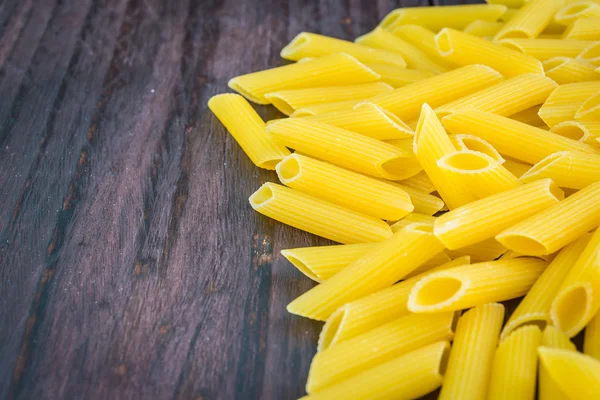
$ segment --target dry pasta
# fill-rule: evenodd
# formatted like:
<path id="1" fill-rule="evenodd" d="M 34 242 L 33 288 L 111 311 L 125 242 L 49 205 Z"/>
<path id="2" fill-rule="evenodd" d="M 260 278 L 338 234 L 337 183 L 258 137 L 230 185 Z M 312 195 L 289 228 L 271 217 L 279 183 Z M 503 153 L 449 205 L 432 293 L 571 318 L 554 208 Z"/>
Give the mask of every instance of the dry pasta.
<path id="1" fill-rule="evenodd" d="M 565 121 L 554 126 L 551 130 L 551 132 L 573 139 L 592 146 L 598 147 L 599 145 L 597 139 L 600 138 L 600 122 L 592 121 Z"/>
<path id="2" fill-rule="evenodd" d="M 595 70 L 596 66 L 584 60 L 565 57 L 555 57 L 542 62 L 547 76 L 556 82 L 562 84 L 596 80 L 600 79 L 600 74 L 596 73 Z"/>
<path id="3" fill-rule="evenodd" d="M 551 378 L 562 392 L 567 394 L 570 399 L 595 399 L 600 397 L 600 362 L 592 357 L 574 351 L 561 349 L 554 349 L 546 347 L 539 347 L 538 351 L 541 366 L 545 368 Z"/>
<path id="4" fill-rule="evenodd" d="M 475 36 L 482 37 L 486 37 L 495 36 L 500 30 L 504 24 L 501 22 L 496 22 L 479 20 L 475 20 L 468 25 L 463 31 L 464 32 Z"/>
<path id="5" fill-rule="evenodd" d="M 499 163 L 504 163 L 505 161 L 498 151 L 489 143 L 477 136 L 466 134 L 454 134 L 449 136 L 450 139 L 458 151 L 459 150 L 467 150 L 479 152 L 484 154 L 490 157 Z"/>
<path id="6" fill-rule="evenodd" d="M 587 120 L 598 121 L 600 118 L 600 97 L 599 93 L 595 93 L 586 100 L 584 102 L 578 109 L 575 114 L 575 120 Z"/>
<path id="7" fill-rule="evenodd" d="M 335 112 L 352 110 L 353 109 L 360 104 L 368 100 L 368 99 L 357 99 L 352 100 L 348 100 L 336 102 L 318 104 L 309 106 L 299 109 L 295 111 L 289 116 L 294 117 L 303 117 Z"/>
<path id="8" fill-rule="evenodd" d="M 442 65 L 449 69 L 456 68 L 457 65 L 441 57 L 437 49 L 435 42 L 435 33 L 423 26 L 411 24 L 412 25 L 401 25 L 389 30 L 395 35 L 419 48 L 422 51 L 438 64 Z"/>
<path id="9" fill-rule="evenodd" d="M 600 82 L 595 81 L 593 82 L 583 82 L 560 85 L 553 91 L 540 109 L 539 115 L 550 128 L 562 122 L 573 120 L 577 111 L 588 98 L 600 90 Z"/>
<path id="10" fill-rule="evenodd" d="M 558 185 L 562 187 L 577 189 L 582 189 L 591 184 L 600 181 L 600 155 L 595 155 L 576 152 L 558 152 L 550 155 L 536 164 L 520 178 L 522 182 L 530 182 L 544 178 L 550 178 Z"/>
<path id="11" fill-rule="evenodd" d="M 568 4 L 556 12 L 553 19 L 559 24 L 568 26 L 578 19 L 583 18 L 591 18 L 600 17 L 600 6 L 594 2 L 590 1 L 579 1 L 572 4 Z"/>
<path id="12" fill-rule="evenodd" d="M 547 38 L 540 38 L 536 39 L 504 39 L 497 42 L 500 45 L 509 49 L 520 52 L 533 58 L 542 61 L 557 57 L 569 57 L 573 58 L 578 56 L 581 52 L 593 43 L 589 41 L 573 40 L 567 40 Z"/>
<path id="13" fill-rule="evenodd" d="M 563 0 L 530 0 L 507 22 L 503 25 L 499 32 L 495 35 L 495 40 L 507 38 L 534 38 L 541 34 L 550 23 L 554 15 L 563 4 Z"/>
<path id="14" fill-rule="evenodd" d="M 405 69 L 386 64 L 382 64 L 368 63 L 367 66 L 381 76 L 381 81 L 390 85 L 395 88 L 399 88 L 424 79 L 429 78 L 436 74 L 427 70 L 413 69 Z"/>
<path id="15" fill-rule="evenodd" d="M 540 364 L 539 369 L 539 381 L 538 386 L 539 400 L 570 400 L 570 397 L 566 395 L 549 374 L 543 364 Z M 546 347 L 575 351 L 576 349 L 575 345 L 571 342 L 567 336 L 553 326 L 549 325 L 544 329 L 542 340 L 542 345 Z"/>
<path id="16" fill-rule="evenodd" d="M 585 331 L 584 342 L 584 353 L 589 355 L 599 360 L 600 360 L 600 313 L 596 313 L 596 314 L 588 324 Z"/>
<path id="17" fill-rule="evenodd" d="M 600 40 L 600 18 L 581 18 L 576 20 L 566 29 L 564 33 L 563 38 L 573 40 L 582 40 L 593 41 Z"/>

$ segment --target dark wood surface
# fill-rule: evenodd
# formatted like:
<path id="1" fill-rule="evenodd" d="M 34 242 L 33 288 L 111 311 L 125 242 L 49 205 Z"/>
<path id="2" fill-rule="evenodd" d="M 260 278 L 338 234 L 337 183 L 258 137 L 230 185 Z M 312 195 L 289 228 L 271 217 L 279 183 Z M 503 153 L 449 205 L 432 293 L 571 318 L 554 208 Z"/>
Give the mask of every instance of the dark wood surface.
<path id="1" fill-rule="evenodd" d="M 251 211 L 246 198 L 265 181 L 277 179 L 274 173 L 256 169 L 207 109 L 206 102 L 213 95 L 227 90 L 226 81 L 235 75 L 282 64 L 278 52 L 297 33 L 305 30 L 351 39 L 372 29 L 386 13 L 397 6 L 429 5 L 422 1 L 352 0 L 300 1 L 248 0 L 2 0 L 0 10 L 0 398 L 37 399 L 64 398 L 131 399 L 292 399 L 301 396 L 321 324 L 287 314 L 285 305 L 313 284 L 288 264 L 279 253 L 282 248 L 324 244 L 328 242 L 274 222 Z M 278 115 L 271 107 L 257 107 L 265 120 Z"/>

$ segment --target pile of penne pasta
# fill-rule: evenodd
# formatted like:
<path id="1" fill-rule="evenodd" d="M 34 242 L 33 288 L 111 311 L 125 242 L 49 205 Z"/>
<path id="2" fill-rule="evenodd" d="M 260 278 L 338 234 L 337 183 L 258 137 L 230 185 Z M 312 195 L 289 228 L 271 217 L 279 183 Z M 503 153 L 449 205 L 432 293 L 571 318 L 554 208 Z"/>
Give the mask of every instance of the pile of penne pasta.
<path id="1" fill-rule="evenodd" d="M 600 3 L 551 0 L 494 0 L 496 4 L 397 9 L 388 14 L 377 28 L 352 42 L 310 33 L 299 33 L 281 52 L 282 57 L 296 63 L 235 77 L 228 85 L 240 94 L 220 94 L 211 98 L 208 105 L 257 167 L 276 170 L 280 183 L 267 182 L 249 197 L 250 205 L 262 215 L 342 244 L 285 250 L 281 253 L 304 274 L 319 284 L 287 305 L 290 313 L 325 322 L 308 377 L 306 399 L 415 399 L 441 387 L 440 400 L 535 399 L 600 399 L 600 228 L 600 131 Z M 271 104 L 290 117 L 264 122 L 245 99 L 260 104 Z M 510 316 L 500 302 L 525 296 Z M 570 339 L 585 329 L 583 352 L 578 351 Z"/>

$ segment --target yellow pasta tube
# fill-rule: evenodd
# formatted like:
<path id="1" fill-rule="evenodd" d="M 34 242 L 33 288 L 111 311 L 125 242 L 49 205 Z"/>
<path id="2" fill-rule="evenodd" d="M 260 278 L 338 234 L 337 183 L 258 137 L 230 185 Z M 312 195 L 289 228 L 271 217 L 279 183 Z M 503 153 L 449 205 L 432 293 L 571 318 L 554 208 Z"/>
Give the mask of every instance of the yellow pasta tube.
<path id="1" fill-rule="evenodd" d="M 513 331 L 519 327 L 528 324 L 532 324 L 540 326 L 546 326 L 551 324 L 550 313 L 551 305 L 571 267 L 576 261 L 580 254 L 584 249 L 590 239 L 590 235 L 584 235 L 579 239 L 562 249 L 549 265 L 511 315 L 502 332 L 501 339 L 503 340 Z"/>
<path id="2" fill-rule="evenodd" d="M 266 99 L 281 112 L 286 115 L 291 115 L 295 110 L 317 104 L 328 103 L 351 100 L 362 100 L 362 99 L 393 91 L 393 88 L 387 84 L 379 82 L 361 84 L 346 86 L 320 87 L 300 89 L 282 90 L 265 94 Z"/>
<path id="3" fill-rule="evenodd" d="M 391 236 L 392 232 L 388 225 L 379 219 L 355 212 L 283 186 L 272 183 L 265 183 L 254 193 L 249 198 L 250 205 L 259 213 L 296 228 L 342 243 L 359 243 L 381 241 Z"/>
<path id="4" fill-rule="evenodd" d="M 434 192 L 436 190 L 431 181 L 425 172 L 423 171 L 412 177 L 398 182 L 404 186 L 427 193 Z"/>
<path id="5" fill-rule="evenodd" d="M 538 326 L 525 326 L 514 331 L 504 341 L 500 343 L 495 353 L 488 396 L 489 400 L 509 399 L 514 400 L 530 400 L 535 398 L 537 373 L 537 347 L 541 344 L 542 334 Z"/>
<path id="6" fill-rule="evenodd" d="M 597 66 L 600 62 L 600 43 L 597 41 L 588 43 L 592 43 L 582 51 L 577 57 L 577 59 L 585 60 Z"/>
<path id="7" fill-rule="evenodd" d="M 595 72 L 595 66 L 587 61 L 565 57 L 555 57 L 542 62 L 547 76 L 556 82 L 562 84 L 596 80 L 600 79 L 600 75 Z"/>
<path id="8" fill-rule="evenodd" d="M 492 237 L 491 239 L 487 239 L 472 245 L 465 246 L 455 250 L 445 250 L 444 252 L 453 258 L 460 257 L 467 255 L 469 256 L 472 262 L 478 262 L 491 261 L 496 259 L 508 250 L 495 240 Z"/>
<path id="9" fill-rule="evenodd" d="M 538 113 L 541 106 L 542 105 L 538 105 L 522 111 L 510 116 L 510 118 L 520 122 L 525 123 L 529 125 L 536 126 L 545 125 L 544 121 L 539 117 Z"/>
<path id="10" fill-rule="evenodd" d="M 529 163 L 534 164 L 551 154 L 560 151 L 579 151 L 588 153 L 597 154 L 597 150 L 584 144 L 539 128 L 533 127 L 511 119 L 482 111 L 471 109 L 467 109 L 444 117 L 442 121 L 446 129 L 453 133 L 461 133 L 467 131 L 472 134 L 480 137 L 492 144 L 502 155 Z"/>
<path id="11" fill-rule="evenodd" d="M 531 287 L 546 267 L 546 263 L 541 259 L 527 257 L 493 261 L 460 266 L 450 269 L 428 274 L 416 283 L 410 293 L 408 301 L 408 310 L 414 313 L 434 313 L 464 309 L 491 302 L 499 302 L 523 296 Z"/>
<path id="12" fill-rule="evenodd" d="M 313 359 L 309 371 L 306 388 L 308 393 L 317 392 L 328 386 L 347 379 L 361 372 L 423 346 L 442 340 L 451 340 L 453 333 L 454 312 L 431 315 L 411 315 L 399 318 L 365 333 L 326 349 L 317 353 Z"/>
<path id="13" fill-rule="evenodd" d="M 422 214 L 414 212 L 415 213 L 408 214 L 407 216 L 391 225 L 392 232 L 396 232 L 411 224 L 416 222 L 426 224 L 433 226 L 435 219 L 437 218 L 426 214 Z"/>
<path id="14" fill-rule="evenodd" d="M 498 193 L 518 187 L 521 183 L 518 178 L 511 173 L 498 162 L 484 153 L 468 150 L 461 150 L 448 154 L 437 161 L 438 165 L 451 180 L 464 182 L 464 186 L 477 198 L 483 198 Z"/>
<path id="15" fill-rule="evenodd" d="M 374 243 L 362 243 L 360 244 L 324 246 L 316 246 L 282 250 L 281 254 L 301 272 L 308 277 L 313 280 L 320 283 L 330 278 L 338 272 L 349 265 L 369 251 L 374 247 Z"/>
<path id="16" fill-rule="evenodd" d="M 521 181 L 526 182 L 530 182 L 544 178 L 550 178 L 559 186 L 568 188 L 581 189 L 595 182 L 600 181 L 600 155 L 595 155 L 576 152 L 557 152 L 547 157 L 536 164 L 526 173 L 521 177 Z"/>
<path id="17" fill-rule="evenodd" d="M 341 52 L 347 53 L 358 60 L 363 63 L 378 63 L 389 64 L 404 68 L 406 67 L 406 63 L 403 57 L 396 53 L 372 48 L 351 42 L 313 33 L 301 32 L 286 46 L 282 49 L 280 54 L 282 58 L 295 61 L 299 60 L 306 57 L 320 57 Z"/>
<path id="18" fill-rule="evenodd" d="M 503 164 L 504 167 L 516 176 L 520 177 L 528 171 L 532 166 L 532 165 L 524 163 L 519 162 L 511 159 L 507 159 Z"/>
<path id="19" fill-rule="evenodd" d="M 493 4 L 504 4 L 509 7 L 505 13 L 498 20 L 502 22 L 507 22 L 511 20 L 517 13 L 524 3 L 524 0 L 490 0 L 486 3 Z"/>
<path id="20" fill-rule="evenodd" d="M 506 77 L 513 77 L 521 74 L 532 73 L 543 75 L 544 73 L 541 62 L 529 56 L 514 50 L 487 41 L 478 37 L 458 31 L 452 29 L 444 28 L 437 34 L 435 39 L 438 51 L 441 55 L 452 62 L 460 65 L 464 65 L 482 63 L 491 67 L 502 74 Z"/>
<path id="21" fill-rule="evenodd" d="M 398 187 L 408 193 L 411 198 L 411 201 L 414 207 L 414 212 L 428 215 L 432 215 L 443 209 L 445 206 L 444 202 L 439 198 L 423 191 L 412 188 L 401 184 L 403 181 L 400 183 L 390 182 L 392 184 Z"/>
<path id="22" fill-rule="evenodd" d="M 418 48 L 378 26 L 376 29 L 369 33 L 359 37 L 354 41 L 362 45 L 384 50 L 400 54 L 406 62 L 408 68 L 420 70 L 425 70 L 437 74 L 447 71 L 446 67 L 437 64 Z"/>
<path id="23" fill-rule="evenodd" d="M 569 57 L 574 58 L 579 54 L 593 42 L 585 41 L 542 38 L 536 39 L 506 39 L 500 40 L 495 43 L 507 48 L 524 54 L 537 60 L 542 61 L 557 57 Z"/>
<path id="24" fill-rule="evenodd" d="M 371 63 L 366 65 L 381 76 L 381 81 L 390 85 L 395 88 L 399 88 L 418 81 L 434 76 L 436 74 L 426 70 L 414 69 L 403 69 L 395 66 L 384 64 L 375 64 Z"/>
<path id="25" fill-rule="evenodd" d="M 431 77 L 397 89 L 389 94 L 378 95 L 368 101 L 376 104 L 396 115 L 404 121 L 409 121 L 418 117 L 423 103 L 427 103 L 432 107 L 437 107 L 480 90 L 502 79 L 499 73 L 488 67 L 481 65 L 471 65 Z"/>
<path id="26" fill-rule="evenodd" d="M 552 305 L 550 314 L 554 325 L 570 337 L 576 336 L 592 319 L 600 307 L 600 229 L 597 229 L 564 280 L 562 285 Z M 597 219 L 595 226 L 599 224 L 600 220 Z"/>
<path id="27" fill-rule="evenodd" d="M 369 99 L 353 99 L 355 100 L 350 100 L 335 102 L 318 104 L 309 106 L 299 109 L 295 111 L 289 116 L 294 117 L 303 117 L 335 112 L 352 110 L 353 109 L 360 104 L 368 100 Z"/>
<path id="28" fill-rule="evenodd" d="M 438 400 L 480 400 L 485 398 L 487 394 L 494 355 L 504 315 L 504 306 L 500 304 L 488 304 L 478 306 L 466 312 L 460 317 L 457 326 L 442 388 Z"/>
<path id="29" fill-rule="evenodd" d="M 444 250 L 436 255 L 428 261 L 417 268 L 405 277 L 405 279 L 413 278 L 414 277 L 430 271 L 436 269 L 442 265 L 445 265 L 454 261 L 447 255 Z M 457 265 L 463 265 L 461 263 Z"/>
<path id="30" fill-rule="evenodd" d="M 574 21 L 565 31 L 563 37 L 564 39 L 573 40 L 580 40 L 595 41 L 600 40 L 600 18 L 581 18 Z"/>
<path id="31" fill-rule="evenodd" d="M 549 179 L 544 179 L 515 188 L 468 204 L 437 217 L 434 224 L 434 232 L 437 238 L 448 248 L 452 250 L 463 248 L 491 238 L 520 221 L 534 215 L 540 211 L 556 205 L 564 196 L 563 192 Z"/>
<path id="32" fill-rule="evenodd" d="M 600 360 L 600 313 L 596 313 L 596 314 L 588 324 L 585 331 L 584 342 L 584 353 L 593 357 Z"/>
<path id="33" fill-rule="evenodd" d="M 380 76 L 368 68 L 353 57 L 344 53 L 338 53 L 308 61 L 274 68 L 235 77 L 228 82 L 228 86 L 251 101 L 260 104 L 269 104 L 265 94 L 281 90 L 307 88 L 311 87 L 345 85 L 373 82 L 380 80 Z"/>
<path id="34" fill-rule="evenodd" d="M 500 30 L 504 24 L 501 22 L 484 21 L 480 20 L 475 20 L 468 25 L 463 31 L 463 32 L 479 37 L 484 37 L 495 36 Z"/>
<path id="35" fill-rule="evenodd" d="M 265 124 L 260 117 L 243 97 L 235 94 L 221 94 L 212 97 L 208 102 L 208 106 L 229 132 L 255 165 L 261 168 L 270 169 L 275 169 L 275 165 L 282 159 L 290 154 L 287 148 L 277 143 L 269 136 L 265 134 Z"/>
<path id="36" fill-rule="evenodd" d="M 556 12 L 554 19 L 557 23 L 566 26 L 568 26 L 578 19 L 583 18 L 595 18 L 600 17 L 600 6 L 594 2 L 590 1 L 582 1 L 566 5 Z"/>
<path id="37" fill-rule="evenodd" d="M 600 225 L 600 205 L 598 201 L 600 194 L 600 181 L 577 192 L 558 203 L 505 230 L 495 237 L 499 242 L 509 249 L 528 255 L 545 255 L 553 253 L 591 229 Z"/>
<path id="38" fill-rule="evenodd" d="M 546 369 L 550 377 L 560 390 L 564 393 L 571 399 L 595 399 L 600 398 L 600 362 L 592 357 L 575 351 L 559 349 L 554 349 L 546 347 L 540 347 L 538 350 L 541 366 Z"/>
<path id="39" fill-rule="evenodd" d="M 534 106 L 543 103 L 550 94 L 557 86 L 554 81 L 544 76 L 537 74 L 523 74 L 501 82 L 477 92 L 466 96 L 437 108 L 435 111 L 440 118 L 460 110 L 468 108 L 473 108 L 504 116 L 510 116 Z M 518 97 L 514 93 L 519 93 Z"/>
<path id="40" fill-rule="evenodd" d="M 560 85 L 553 91 L 540 109 L 539 115 L 550 128 L 562 122 L 573 120 L 577 111 L 588 98 L 600 90 L 600 82 L 595 81 L 593 82 L 583 82 Z"/>
<path id="41" fill-rule="evenodd" d="M 479 152 L 484 154 L 490 157 L 499 163 L 504 163 L 505 161 L 498 151 L 489 143 L 479 137 L 473 135 L 465 134 L 454 134 L 449 136 L 452 143 L 453 143 L 457 150 L 467 150 Z"/>
<path id="42" fill-rule="evenodd" d="M 570 400 L 570 397 L 565 394 L 549 374 L 543 364 L 540 364 L 539 369 L 539 379 L 538 396 L 539 400 Z M 542 345 L 546 347 L 575 351 L 576 349 L 575 345 L 570 341 L 568 337 L 559 330 L 552 326 L 548 325 L 544 330 L 542 340 Z"/>
<path id="43" fill-rule="evenodd" d="M 408 42 L 422 51 L 438 64 L 450 69 L 456 68 L 456 64 L 452 63 L 440 56 L 435 43 L 435 33 L 423 26 L 411 24 L 412 25 L 401 25 L 389 30 L 395 35 Z"/>
<path id="44" fill-rule="evenodd" d="M 401 8 L 394 10 L 384 17 L 379 26 L 388 30 L 392 30 L 397 26 L 413 24 L 422 26 L 433 31 L 438 31 L 445 27 L 450 27 L 456 29 L 463 29 L 474 20 L 493 21 L 497 21 L 500 16 L 506 12 L 507 7 L 499 4 L 491 5 L 484 5 L 479 4 L 475 5 L 438 6 L 428 7 L 417 7 Z"/>
<path id="45" fill-rule="evenodd" d="M 530 0 L 507 22 L 504 25 L 496 35 L 495 40 L 510 38 L 534 38 L 541 34 L 550 23 L 554 15 L 564 4 L 563 0 Z"/>
<path id="46" fill-rule="evenodd" d="M 414 155 L 402 151 L 394 146 L 372 138 L 353 132 L 315 121 L 301 120 L 294 118 L 280 120 L 268 125 L 266 130 L 277 142 L 309 156 L 359 172 L 381 178 L 400 180 L 405 179 L 418 173 L 421 169 Z"/>
<path id="47" fill-rule="evenodd" d="M 576 120 L 589 120 L 596 121 L 600 120 L 600 93 L 596 93 L 583 102 L 576 112 L 575 117 Z"/>
<path id="48" fill-rule="evenodd" d="M 281 161 L 276 168 L 279 179 L 284 185 L 329 202 L 363 214 L 386 220 L 396 220 L 403 217 L 412 212 L 414 208 L 409 195 L 404 191 L 394 186 L 372 178 L 320 161 L 302 155 L 292 154 Z"/>
<path id="49" fill-rule="evenodd" d="M 352 264 L 321 284 L 313 288 L 290 303 L 287 308 L 291 313 L 319 320 L 325 320 L 337 309 L 342 305 L 390 286 L 404 277 L 438 253 L 443 250 L 443 245 L 436 239 L 431 230 L 431 226 L 420 224 L 413 224 L 396 233 L 389 239 L 379 244 Z"/>
<path id="50" fill-rule="evenodd" d="M 566 121 L 554 126 L 551 130 L 552 132 L 589 145 L 597 147 L 599 146 L 597 139 L 600 138 L 600 122 L 594 121 Z"/>
<path id="51" fill-rule="evenodd" d="M 415 153 L 417 159 L 431 180 L 447 206 L 452 209 L 468 203 L 476 199 L 468 190 L 460 180 L 445 173 L 436 162 L 443 157 L 454 152 L 455 148 L 434 112 L 427 104 L 423 104 L 421 115 L 416 129 L 414 145 Z"/>
<path id="52" fill-rule="evenodd" d="M 448 341 L 441 341 L 420 348 L 363 372 L 349 379 L 330 386 L 316 393 L 301 398 L 301 400 L 327 400 L 334 399 L 357 400 L 361 399 L 380 400 L 393 398 L 398 399 L 416 399 L 436 389 L 441 385 L 450 351 L 450 347 Z"/>
<path id="53" fill-rule="evenodd" d="M 361 103 L 353 109 L 304 117 L 299 117 L 306 120 L 319 122 L 365 135 L 380 140 L 400 139 L 413 138 L 414 132 L 401 120 L 392 114 L 382 108 L 370 103 Z"/>

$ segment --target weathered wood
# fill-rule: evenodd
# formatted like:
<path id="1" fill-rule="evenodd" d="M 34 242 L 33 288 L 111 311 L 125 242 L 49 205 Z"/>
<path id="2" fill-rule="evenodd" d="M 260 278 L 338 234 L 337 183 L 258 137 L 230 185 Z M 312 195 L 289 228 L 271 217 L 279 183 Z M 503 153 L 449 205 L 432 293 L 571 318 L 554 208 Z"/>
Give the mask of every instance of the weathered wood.
<path id="1" fill-rule="evenodd" d="M 226 91 L 229 77 L 281 64 L 279 50 L 300 31 L 312 31 L 349 39 L 371 30 L 388 11 L 401 5 L 430 5 L 426 0 L 268 1 L 248 0 L 6 0 L 0 4 L 0 206 L 0 398 L 101 398 L 293 399 L 301 396 L 321 324 L 287 314 L 285 304 L 314 285 L 287 263 L 279 253 L 282 248 L 330 243 L 327 241 L 271 221 L 251 211 L 246 198 L 265 181 L 277 179 L 275 173 L 256 169 L 205 106 L 211 95 Z M 265 120 L 281 116 L 271 107 L 256 107 Z"/>

